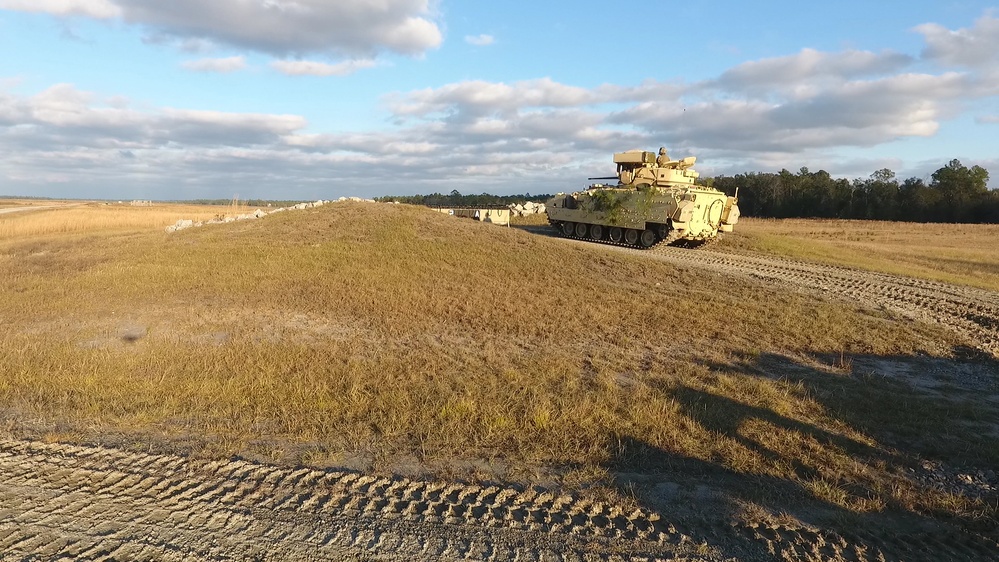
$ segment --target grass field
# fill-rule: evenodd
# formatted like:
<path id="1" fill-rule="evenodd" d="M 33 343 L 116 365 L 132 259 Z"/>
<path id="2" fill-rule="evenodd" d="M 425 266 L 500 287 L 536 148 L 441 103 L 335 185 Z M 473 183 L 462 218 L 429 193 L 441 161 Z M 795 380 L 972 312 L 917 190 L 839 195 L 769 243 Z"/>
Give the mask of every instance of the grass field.
<path id="1" fill-rule="evenodd" d="M 56 440 L 133 443 L 213 456 L 239 454 L 280 462 L 343 465 L 386 471 L 415 462 L 421 469 L 446 475 L 523 481 L 554 480 L 570 487 L 609 483 L 613 472 L 668 474 L 693 481 L 706 476 L 743 505 L 774 514 L 821 514 L 829 521 L 890 511 L 988 526 L 997 522 L 996 506 L 981 498 L 922 485 L 913 473 L 926 458 L 962 468 L 999 465 L 998 407 L 989 394 L 946 388 L 929 391 L 879 373 L 879 366 L 937 361 L 958 370 L 970 363 L 939 350 L 959 347 L 959 340 L 934 328 L 835 303 L 591 246 L 580 247 L 513 228 L 500 228 L 404 205 L 342 204 L 168 234 L 161 228 L 179 218 L 198 218 L 196 209 L 87 208 L 0 218 L 0 412 L 9 434 Z M 802 257 L 828 246 L 825 261 L 860 259 L 869 237 L 898 231 L 875 224 L 859 241 L 844 240 L 832 225 L 816 227 L 830 242 L 780 246 L 778 232 L 787 227 L 792 240 L 808 235 L 807 225 L 748 221 L 740 244 Z M 946 259 L 919 245 L 931 274 Z"/>
<path id="2" fill-rule="evenodd" d="M 0 241 L 33 239 L 71 235 L 103 235 L 128 232 L 143 232 L 163 228 L 181 219 L 208 220 L 219 214 L 232 214 L 249 211 L 225 207 L 166 204 L 144 207 L 137 207 L 99 203 L 71 204 L 67 207 L 34 210 L 0 215 Z M 60 202 L 48 202 L 44 205 L 11 205 L 13 206 L 30 206 L 67 205 Z"/>
<path id="3" fill-rule="evenodd" d="M 869 221 L 784 219 L 743 219 L 729 242 L 754 250 L 807 260 L 968 285 L 999 291 L 999 225 L 934 224 Z"/>

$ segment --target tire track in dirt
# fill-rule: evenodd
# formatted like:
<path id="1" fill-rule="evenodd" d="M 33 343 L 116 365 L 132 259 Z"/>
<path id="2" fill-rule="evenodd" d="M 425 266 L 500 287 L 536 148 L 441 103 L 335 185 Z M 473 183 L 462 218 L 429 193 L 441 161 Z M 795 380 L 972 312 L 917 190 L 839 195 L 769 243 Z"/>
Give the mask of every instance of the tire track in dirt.
<path id="1" fill-rule="evenodd" d="M 267 466 L 240 460 L 210 461 L 81 446 L 2 441 L 0 453 L 0 560 L 71 558 L 75 559 L 238 560 L 266 558 L 296 560 L 475 558 L 485 560 L 654 560 L 679 557 L 710 561 L 714 556 L 690 554 L 696 545 L 655 514 L 641 509 L 629 511 L 576 497 L 502 487 L 378 477 L 349 472 Z"/>
<path id="2" fill-rule="evenodd" d="M 0 440 L 0 560 L 295 560 L 416 560 L 469 559 L 503 561 L 734 560 L 808 560 L 859 561 L 917 559 L 930 552 L 935 560 L 970 560 L 999 556 L 999 545 L 962 534 L 902 537 L 894 543 L 873 535 L 846 539 L 834 533 L 783 526 L 734 525 L 708 517 L 675 525 L 644 509 L 627 510 L 579 497 L 505 487 L 378 477 L 345 471 L 274 467 L 241 460 L 212 461 L 83 446 Z"/>
<path id="3" fill-rule="evenodd" d="M 699 267 L 723 273 L 743 275 L 824 295 L 830 294 L 849 299 L 870 307 L 886 309 L 911 319 L 941 324 L 971 341 L 979 349 L 999 358 L 999 293 L 981 289 L 843 267 L 810 263 L 775 257 L 664 247 L 645 254 L 673 263 Z"/>
<path id="4" fill-rule="evenodd" d="M 883 308 L 911 319 L 940 324 L 968 339 L 979 349 L 999 359 L 999 293 L 983 289 L 845 267 L 806 262 L 773 256 L 733 253 L 717 250 L 680 248 L 662 244 L 643 250 L 622 244 L 561 236 L 549 227 L 532 227 L 524 230 L 552 237 L 561 238 L 581 244 L 599 244 L 605 248 L 634 253 L 677 264 L 698 267 L 730 275 L 741 275 L 822 295 L 832 294 L 874 308 Z"/>

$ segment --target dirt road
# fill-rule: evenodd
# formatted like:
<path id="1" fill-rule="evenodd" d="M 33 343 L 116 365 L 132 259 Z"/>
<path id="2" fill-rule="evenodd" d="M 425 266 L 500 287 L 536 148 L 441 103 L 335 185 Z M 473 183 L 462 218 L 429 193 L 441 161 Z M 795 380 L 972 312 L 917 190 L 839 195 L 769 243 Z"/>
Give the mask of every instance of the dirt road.
<path id="1" fill-rule="evenodd" d="M 33 206 L 29 205 L 3 208 L 0 208 L 0 215 L 19 212 L 32 211 L 47 210 L 80 206 L 86 203 L 73 203 L 71 204 L 46 205 L 38 206 Z"/>
<path id="2" fill-rule="evenodd" d="M 712 550 L 695 544 L 656 515 L 640 510 L 622 511 L 614 507 L 529 490 L 371 477 L 351 472 L 280 468 L 236 460 L 214 462 L 101 448 L 8 441 L 0 441 L 0 560 L 97 559 L 134 560 L 351 560 L 355 559 L 414 560 L 466 558 L 488 560 L 589 560 L 720 559 Z"/>
<path id="3" fill-rule="evenodd" d="M 376 477 L 346 471 L 275 467 L 239 460 L 210 461 L 105 448 L 0 440 L 0 560 L 146 560 L 169 561 L 280 560 L 397 560 L 596 561 L 613 560 L 761 561 L 777 559 L 847 561 L 902 560 L 989 560 L 999 556 L 999 545 L 955 531 L 885 538 L 882 533 L 849 539 L 803 527 L 731 525 L 708 513 L 696 521 L 672 521 L 642 508 L 627 509 L 540 490 Z"/>

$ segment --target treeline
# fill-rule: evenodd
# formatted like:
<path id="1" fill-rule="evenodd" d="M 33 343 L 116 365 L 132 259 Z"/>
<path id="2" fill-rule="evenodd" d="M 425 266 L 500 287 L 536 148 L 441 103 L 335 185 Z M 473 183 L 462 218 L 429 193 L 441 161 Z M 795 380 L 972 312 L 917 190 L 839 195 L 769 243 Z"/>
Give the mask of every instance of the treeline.
<path id="1" fill-rule="evenodd" d="M 435 207 L 472 207 L 502 205 L 531 201 L 543 203 L 553 196 L 549 194 L 543 194 L 533 195 L 529 193 L 503 196 L 484 193 L 476 195 L 464 195 L 454 189 L 448 194 L 434 193 L 427 195 L 393 196 L 378 197 L 374 200 L 381 202 L 394 202 Z"/>
<path id="2" fill-rule="evenodd" d="M 241 200 L 227 199 L 196 199 L 192 200 L 188 200 L 166 201 L 170 203 L 178 203 L 198 205 L 233 206 L 264 207 L 270 205 L 276 207 L 288 207 L 303 202 L 308 202 L 308 200 L 276 200 L 254 199 Z"/>
<path id="3" fill-rule="evenodd" d="M 835 218 L 922 222 L 999 223 L 999 190 L 988 190 L 989 171 L 979 166 L 967 167 L 955 159 L 932 174 L 929 183 L 919 177 L 899 181 L 890 169 L 877 170 L 868 179 L 834 179 L 825 171 L 811 172 L 805 167 L 795 174 L 783 169 L 780 173 L 750 173 L 710 178 L 704 182 L 731 195 L 739 187 L 739 206 L 742 214 L 755 217 L 784 218 Z"/>

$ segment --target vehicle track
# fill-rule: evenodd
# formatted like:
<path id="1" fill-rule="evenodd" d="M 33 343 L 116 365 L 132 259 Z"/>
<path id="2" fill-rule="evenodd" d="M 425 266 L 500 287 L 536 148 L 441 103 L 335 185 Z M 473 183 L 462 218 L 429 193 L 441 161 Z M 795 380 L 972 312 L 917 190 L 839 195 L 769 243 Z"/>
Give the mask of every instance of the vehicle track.
<path id="1" fill-rule="evenodd" d="M 703 249 L 693 251 L 671 247 L 656 247 L 645 254 L 674 263 L 708 269 L 722 273 L 744 275 L 825 295 L 831 294 L 877 308 L 883 308 L 908 318 L 938 323 L 967 338 L 979 349 L 999 358 L 999 293 L 987 290 L 901 276 L 836 266 L 804 262 L 769 256 L 739 254 Z"/>
<path id="2" fill-rule="evenodd" d="M 953 531 L 944 534 L 899 536 L 889 541 L 880 536 L 857 536 L 848 540 L 833 533 L 783 526 L 732 525 L 711 515 L 674 524 L 645 509 L 623 509 L 572 495 L 559 495 L 543 490 L 378 477 L 345 471 L 270 466 L 237 459 L 214 461 L 97 447 L 0 440 L 0 560 L 352 560 L 428 560 L 455 559 L 537 561 L 674 560 L 808 560 L 861 561 L 909 559 L 958 560 L 991 559 L 999 555 L 999 546 L 993 541 Z"/>
<path id="3" fill-rule="evenodd" d="M 0 440 L 0 560 L 72 559 L 185 560 L 329 560 L 358 559 L 403 560 L 468 558 L 486 560 L 562 561 L 674 559 L 711 560 L 715 557 L 690 555 L 696 544 L 653 513 L 641 509 L 625 510 L 572 496 L 504 487 L 377 477 L 352 472 L 268 466 L 241 460 L 211 461 L 93 447 Z"/>
<path id="4" fill-rule="evenodd" d="M 876 308 L 883 308 L 912 319 L 940 324 L 969 339 L 979 349 L 999 359 L 999 293 L 987 290 L 858 269 L 800 261 L 773 256 L 741 254 L 708 249 L 717 243 L 718 237 L 693 248 L 678 247 L 673 239 L 662 241 L 646 249 L 606 240 L 594 240 L 566 235 L 558 230 L 549 234 L 590 244 L 595 243 L 619 250 L 636 252 L 674 263 L 704 268 L 723 273 L 747 276 L 824 295 L 832 294 Z"/>

